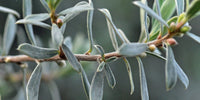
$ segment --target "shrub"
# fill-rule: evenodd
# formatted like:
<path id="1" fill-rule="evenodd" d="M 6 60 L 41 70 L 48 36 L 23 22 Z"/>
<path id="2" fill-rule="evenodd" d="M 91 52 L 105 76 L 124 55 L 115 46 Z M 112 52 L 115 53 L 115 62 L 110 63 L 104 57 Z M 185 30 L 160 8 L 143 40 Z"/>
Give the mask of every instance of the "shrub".
<path id="1" fill-rule="evenodd" d="M 149 96 L 144 68 L 143 67 L 142 58 L 151 55 L 155 56 L 165 61 L 165 71 L 166 87 L 167 91 L 171 90 L 175 85 L 178 78 L 184 85 L 186 89 L 189 84 L 189 80 L 187 76 L 176 61 L 173 53 L 172 46 L 178 44 L 174 38 L 175 37 L 181 37 L 185 34 L 199 43 L 200 43 L 200 38 L 194 34 L 190 33 L 191 27 L 189 21 L 199 15 L 200 7 L 200 0 L 195 0 L 189 3 L 189 0 L 155 0 L 152 9 L 148 6 L 147 0 L 135 1 L 132 3 L 140 8 L 141 32 L 138 42 L 130 42 L 125 33 L 114 24 L 110 11 L 104 8 L 98 9 L 105 17 L 113 47 L 115 51 L 106 54 L 103 47 L 93 41 L 93 32 L 92 28 L 94 9 L 93 2 L 90 0 L 88 2 L 84 1 L 79 2 L 74 6 L 57 13 L 56 10 L 62 0 L 39 0 L 48 13 L 32 14 L 32 0 L 23 0 L 23 18 L 18 20 L 15 18 L 20 18 L 20 14 L 14 10 L 0 6 L 0 11 L 9 13 L 6 21 L 3 39 L 3 47 L 0 48 L 1 52 L 0 63 L 15 63 L 20 66 L 23 71 L 23 77 L 18 80 L 23 81 L 24 93 L 26 100 L 37 100 L 39 91 L 40 82 L 41 78 L 49 82 L 50 86 L 54 87 L 54 91 L 57 91 L 55 84 L 52 80 L 63 75 L 61 70 L 56 70 L 54 69 L 48 72 L 46 76 L 44 76 L 42 70 L 45 66 L 44 62 L 56 62 L 58 66 L 70 66 L 64 61 L 68 61 L 73 69 L 81 76 L 82 83 L 85 90 L 86 96 L 89 100 L 103 100 L 103 95 L 104 79 L 106 79 L 110 87 L 114 88 L 116 84 L 116 80 L 109 64 L 119 59 L 124 59 L 129 77 L 131 86 L 131 90 L 130 94 L 132 95 L 134 91 L 134 85 L 131 68 L 127 57 L 136 58 L 138 62 L 139 68 L 141 95 L 141 100 L 148 100 Z M 83 54 L 76 54 L 72 53 L 72 49 L 73 45 L 69 36 L 63 36 L 68 22 L 81 13 L 87 11 L 87 23 L 88 41 L 79 46 L 80 49 L 88 45 L 89 49 Z M 19 28 L 16 24 L 23 24 L 29 40 L 31 44 L 25 43 L 20 44 L 17 49 L 17 50 L 26 55 L 21 55 L 9 56 L 9 52 L 13 43 L 16 32 Z M 34 35 L 33 25 L 36 25 L 51 31 L 51 36 L 52 42 L 50 42 L 49 48 L 45 48 L 37 44 L 39 40 L 37 41 Z M 83 67 L 84 63 L 80 63 L 80 61 L 95 61 L 99 64 L 93 77 L 90 83 Z M 27 79 L 28 62 L 36 62 L 37 64 L 32 73 Z M 14 78 L 7 77 L 9 81 L 17 81 L 18 78 Z M 160 51 L 164 51 L 166 53 L 165 58 Z M 176 14 L 173 13 L 176 9 Z M 28 78 L 28 83 L 25 82 Z M 50 18 L 50 25 L 48 22 Z M 59 98 L 53 98 L 58 100 Z"/>

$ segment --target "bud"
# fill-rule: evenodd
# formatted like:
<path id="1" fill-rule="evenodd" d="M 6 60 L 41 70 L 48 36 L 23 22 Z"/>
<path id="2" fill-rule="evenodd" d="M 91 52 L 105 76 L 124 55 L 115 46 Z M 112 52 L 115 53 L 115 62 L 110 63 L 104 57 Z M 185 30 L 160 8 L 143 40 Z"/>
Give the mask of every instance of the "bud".
<path id="1" fill-rule="evenodd" d="M 148 55 L 144 52 L 139 55 L 142 59 L 143 58 L 147 56 Z"/>
<path id="2" fill-rule="evenodd" d="M 177 45 L 178 44 L 176 40 L 174 38 L 170 38 L 165 41 L 170 45 Z"/>
<path id="3" fill-rule="evenodd" d="M 185 33 L 191 30 L 191 27 L 189 26 L 183 26 L 180 30 L 181 33 Z"/>
<path id="4" fill-rule="evenodd" d="M 66 63 L 65 60 L 58 60 L 60 61 L 56 61 L 57 65 L 61 67 L 66 67 Z"/>
<path id="5" fill-rule="evenodd" d="M 185 13 L 181 13 L 183 14 L 179 14 L 181 15 L 179 16 L 177 21 L 178 23 L 182 21 L 184 22 L 185 20 L 186 14 Z"/>
<path id="6" fill-rule="evenodd" d="M 57 22 L 58 27 L 61 28 L 61 27 L 63 24 L 63 23 L 61 19 L 57 19 L 56 24 Z"/>
<path id="7" fill-rule="evenodd" d="M 28 68 L 28 64 L 26 63 L 22 63 L 24 64 L 20 64 L 20 67 L 24 69 L 24 68 Z"/>
<path id="8" fill-rule="evenodd" d="M 176 30 L 176 23 L 174 22 L 173 21 L 170 25 L 170 32 L 172 32 Z"/>
<path id="9" fill-rule="evenodd" d="M 150 44 L 152 45 L 149 45 L 149 49 L 151 52 L 155 51 L 156 47 L 154 44 Z"/>

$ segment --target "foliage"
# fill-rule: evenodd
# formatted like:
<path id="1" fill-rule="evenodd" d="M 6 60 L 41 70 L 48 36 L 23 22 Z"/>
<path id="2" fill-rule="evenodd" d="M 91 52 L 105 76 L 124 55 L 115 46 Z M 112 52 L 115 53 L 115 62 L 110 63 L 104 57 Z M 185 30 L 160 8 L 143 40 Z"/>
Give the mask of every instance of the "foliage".
<path id="1" fill-rule="evenodd" d="M 172 45 L 176 44 L 176 41 L 173 37 L 186 35 L 200 43 L 200 38 L 190 32 L 191 28 L 189 21 L 193 18 L 199 15 L 200 9 L 200 0 L 195 0 L 191 2 L 184 12 L 185 6 L 185 0 L 154 0 L 154 5 L 152 9 L 148 5 L 147 0 L 135 1 L 132 3 L 140 8 L 141 30 L 140 39 L 136 42 L 130 42 L 123 31 L 115 25 L 109 10 L 103 8 L 97 10 L 104 15 L 106 19 L 110 37 L 114 50 L 113 55 L 108 57 L 109 54 L 106 54 L 102 46 L 98 45 L 98 43 L 93 42 L 93 31 L 92 29 L 94 8 L 92 0 L 87 1 L 89 2 L 83 1 L 79 2 L 74 6 L 57 13 L 56 10 L 62 0 L 40 0 L 41 3 L 47 11 L 47 13 L 32 14 L 32 0 L 23 0 L 23 18 L 16 21 L 16 17 L 20 17 L 18 13 L 14 10 L 0 6 L 0 11 L 9 13 L 7 19 L 4 30 L 3 45 L 1 55 L 6 57 L 1 62 L 10 63 L 12 58 L 6 58 L 8 55 L 14 40 L 15 35 L 17 28 L 17 24 L 24 24 L 27 35 L 31 44 L 25 43 L 19 45 L 18 50 L 22 53 L 32 58 L 37 64 L 26 85 L 26 71 L 27 67 L 24 61 L 16 63 L 23 69 L 24 75 L 24 93 L 25 97 L 24 100 L 38 100 L 38 97 L 40 82 L 42 75 L 42 68 L 45 67 L 42 61 L 48 61 L 55 57 L 59 57 L 61 59 L 53 60 L 60 66 L 66 66 L 66 62 L 62 60 L 67 60 L 75 71 L 79 73 L 85 90 L 86 96 L 89 100 L 102 100 L 103 98 L 104 79 L 106 78 L 109 86 L 114 89 L 116 82 L 115 77 L 110 67 L 110 63 L 119 59 L 122 58 L 125 62 L 129 77 L 131 86 L 131 90 L 130 94 L 133 94 L 134 90 L 134 85 L 131 68 L 127 57 L 136 58 L 138 62 L 139 68 L 141 95 L 141 100 L 149 100 L 149 96 L 144 67 L 141 59 L 149 54 L 157 57 L 166 61 L 165 67 L 166 89 L 171 90 L 175 86 L 178 78 L 184 85 L 186 89 L 189 84 L 189 80 L 187 76 L 178 64 L 175 59 L 172 47 Z M 66 28 L 66 24 L 79 14 L 86 11 L 87 11 L 87 24 L 88 38 L 89 42 L 85 43 L 83 47 L 89 46 L 89 48 L 83 56 L 88 57 L 96 57 L 96 55 L 92 54 L 92 51 L 97 51 L 99 55 L 96 60 L 99 63 L 91 82 L 88 79 L 82 63 L 78 62 L 81 58 L 72 52 L 73 45 L 70 37 L 65 37 L 64 32 Z M 51 31 L 52 44 L 50 44 L 51 49 L 38 46 L 37 41 L 34 35 L 34 31 L 32 25 L 35 25 Z M 48 79 L 53 87 L 52 86 L 52 91 L 57 91 L 57 95 L 53 98 L 59 98 L 56 84 L 51 80 L 63 75 L 55 74 L 52 78 Z M 165 50 L 166 56 L 164 57 L 157 53 L 160 49 Z M 46 23 L 50 19 L 52 24 Z M 173 15 L 176 9 L 177 14 Z M 85 60 L 91 61 L 87 57 Z M 56 70 L 57 74 L 60 70 Z M 150 23 L 152 27 L 149 27 Z"/>

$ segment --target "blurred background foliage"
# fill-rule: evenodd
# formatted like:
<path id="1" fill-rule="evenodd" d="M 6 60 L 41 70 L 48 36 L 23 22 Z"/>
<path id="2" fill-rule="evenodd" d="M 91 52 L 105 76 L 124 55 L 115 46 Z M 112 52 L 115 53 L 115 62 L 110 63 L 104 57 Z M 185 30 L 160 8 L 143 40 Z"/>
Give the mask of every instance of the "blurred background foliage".
<path id="1" fill-rule="evenodd" d="M 199 94 L 200 92 L 200 61 L 199 63 L 200 55 L 200 45 L 187 37 L 183 38 L 175 38 L 179 43 L 178 45 L 173 47 L 174 52 L 176 60 L 188 76 L 190 81 L 190 84 L 187 90 L 185 90 L 183 85 L 178 81 L 175 88 L 167 92 L 165 88 L 165 82 L 164 61 L 156 58 L 152 56 L 149 56 L 143 59 L 147 80 L 148 88 L 149 90 L 150 100 L 199 100 L 200 96 Z M 140 30 L 140 23 L 139 8 L 133 5 L 131 0 L 93 0 L 95 9 L 93 27 L 94 41 L 104 47 L 105 52 L 113 52 L 112 44 L 110 40 L 107 27 L 106 22 L 104 15 L 97 11 L 97 8 L 107 8 L 111 13 L 113 20 L 117 27 L 122 29 L 130 40 L 134 42 L 138 41 Z M 104 89 L 104 100 L 140 100 L 139 77 L 138 66 L 136 60 L 132 58 L 128 58 L 132 67 L 133 75 L 135 86 L 135 91 L 133 95 L 130 95 L 130 89 L 129 80 L 126 68 L 124 62 L 121 61 L 121 59 L 111 64 L 112 69 L 117 81 L 116 87 L 112 89 L 106 84 Z M 60 68 L 56 67 L 60 72 L 61 77 L 55 79 L 55 83 L 57 84 L 60 94 L 62 100 L 85 100 L 87 99 L 83 90 L 81 80 L 79 75 L 69 68 L 69 64 L 66 68 Z M 66 29 L 64 35 L 72 37 L 73 45 L 73 53 L 82 53 L 86 52 L 89 47 L 87 39 L 86 20 L 86 11 L 69 22 Z M 12 81 L 8 83 L 2 80 L 3 76 L 5 72 L 16 72 L 21 73 L 20 68 L 14 64 L 11 68 L 11 64 L 1 64 L 0 67 L 0 92 L 4 100 L 15 100 L 12 98 L 16 97 L 17 93 L 20 89 L 22 82 L 15 82 L 16 77 L 12 83 Z M 51 36 L 50 31 L 39 27 L 34 27 L 34 33 L 36 36 L 38 44 L 43 47 L 50 47 L 48 46 Z M 19 44 L 25 42 L 29 42 L 24 32 L 24 25 L 18 25 L 17 34 L 16 38 L 11 50 L 10 55 L 15 55 L 20 53 L 16 49 Z M 22 0 L 0 0 L 0 6 L 4 6 L 9 8 L 14 9 L 19 12 L 22 17 Z M 40 87 L 40 91 L 39 100 L 51 100 L 51 98 L 48 85 L 46 85 L 46 81 L 42 81 Z M 85 68 L 90 81 L 97 67 L 97 63 L 93 62 L 81 62 Z M 63 0 L 57 10 L 58 12 L 62 10 L 73 6 L 81 0 Z M 192 32 L 200 36 L 200 16 L 191 21 Z M 47 11 L 41 5 L 39 0 L 33 0 L 33 13 L 42 13 Z M 8 14 L 4 13 L 0 13 L 0 38 L 2 42 L 2 36 L 4 29 L 5 21 Z M 45 63 L 44 69 L 48 70 L 52 67 L 58 66 L 54 63 Z M 33 68 L 35 67 L 35 63 L 29 63 L 30 67 Z M 152 1 L 148 0 L 151 7 Z"/>

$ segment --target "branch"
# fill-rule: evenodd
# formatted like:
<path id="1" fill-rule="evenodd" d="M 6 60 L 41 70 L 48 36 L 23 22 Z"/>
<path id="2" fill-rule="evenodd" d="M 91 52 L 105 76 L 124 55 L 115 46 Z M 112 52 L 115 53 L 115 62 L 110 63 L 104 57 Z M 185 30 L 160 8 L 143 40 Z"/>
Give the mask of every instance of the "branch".
<path id="1" fill-rule="evenodd" d="M 0 63 L 18 63 L 28 61 L 34 61 L 38 60 L 25 55 L 18 55 L 16 56 L 4 56 L 0 57 Z M 79 54 L 75 54 L 76 58 L 80 61 L 96 61 L 100 58 L 102 57 L 99 55 L 91 55 Z M 42 62 L 47 61 L 52 61 L 63 60 L 67 60 L 67 59 L 59 57 L 59 55 L 57 55 L 53 57 L 48 59 L 39 59 L 38 61 Z M 108 59 L 106 58 L 115 57 L 113 56 L 117 57 L 121 57 L 121 55 L 120 55 L 116 52 L 113 52 L 105 54 L 105 58 Z"/>
<path id="2" fill-rule="evenodd" d="M 4 56 L 0 57 L 0 63 L 19 63 L 29 61 L 35 61 L 37 60 L 41 62 L 50 61 L 65 60 L 67 60 L 67 58 L 62 58 L 58 55 L 55 56 L 51 58 L 47 59 L 35 59 L 25 55 L 19 55 L 15 56 Z M 102 57 L 99 55 L 91 55 L 79 54 L 75 54 L 76 58 L 80 61 L 96 61 L 100 58 Z M 173 37 L 175 35 L 173 34 L 169 33 L 167 34 L 161 38 L 154 41 L 151 41 L 146 44 L 151 45 L 153 44 L 158 47 L 166 40 Z M 109 52 L 111 53 L 106 53 L 105 56 L 106 59 L 112 57 L 122 57 L 123 55 L 118 54 L 120 53 L 114 52 Z"/>

